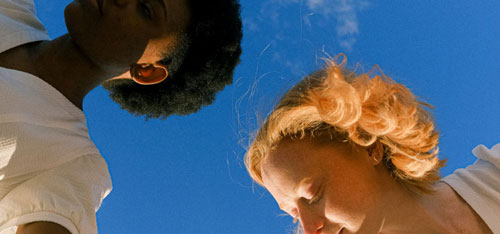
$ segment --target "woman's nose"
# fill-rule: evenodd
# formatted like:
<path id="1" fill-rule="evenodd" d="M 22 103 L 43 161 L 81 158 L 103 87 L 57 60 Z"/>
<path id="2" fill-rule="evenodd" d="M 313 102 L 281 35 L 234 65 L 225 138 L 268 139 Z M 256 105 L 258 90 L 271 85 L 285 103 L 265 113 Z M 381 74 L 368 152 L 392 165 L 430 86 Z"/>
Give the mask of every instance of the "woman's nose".
<path id="1" fill-rule="evenodd" d="M 305 234 L 320 234 L 324 226 L 324 218 L 322 214 L 321 216 L 321 212 L 315 210 L 308 207 L 303 207 L 298 209 L 300 222 L 304 230 Z"/>

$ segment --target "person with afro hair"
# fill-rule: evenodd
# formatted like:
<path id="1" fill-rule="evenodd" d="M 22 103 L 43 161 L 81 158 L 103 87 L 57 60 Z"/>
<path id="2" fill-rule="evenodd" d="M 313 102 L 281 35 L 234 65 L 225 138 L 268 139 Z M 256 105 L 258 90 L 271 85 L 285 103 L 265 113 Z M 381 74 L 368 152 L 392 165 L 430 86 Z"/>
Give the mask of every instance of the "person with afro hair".
<path id="1" fill-rule="evenodd" d="M 226 86 L 232 83 L 233 72 L 235 67 L 238 63 L 241 52 L 240 42 L 242 38 L 241 23 L 239 16 L 239 4 L 233 0 L 204 1 L 188 0 L 191 12 L 191 23 L 181 37 L 181 41 L 173 53 L 165 55 L 163 60 L 168 68 L 169 76 L 167 80 L 155 85 L 142 85 L 129 79 L 115 79 L 104 82 L 103 87 L 110 91 L 111 98 L 123 108 L 136 115 L 143 115 L 154 118 L 165 118 L 172 114 L 185 115 L 198 111 L 202 107 L 213 103 L 216 93 L 220 91 Z"/>
<path id="2" fill-rule="evenodd" d="M 95 213 L 111 190 L 111 180 L 106 163 L 90 138 L 82 109 L 84 97 L 92 90 L 102 84 L 110 93 L 112 99 L 133 115 L 164 119 L 171 115 L 186 115 L 197 111 L 213 102 L 217 93 L 232 82 L 233 74 L 241 55 L 242 26 L 239 0 L 74 0 L 66 6 L 64 14 L 68 33 L 54 39 L 49 38 L 46 29 L 36 15 L 34 0 L 0 0 L 0 234 L 98 234 Z"/>

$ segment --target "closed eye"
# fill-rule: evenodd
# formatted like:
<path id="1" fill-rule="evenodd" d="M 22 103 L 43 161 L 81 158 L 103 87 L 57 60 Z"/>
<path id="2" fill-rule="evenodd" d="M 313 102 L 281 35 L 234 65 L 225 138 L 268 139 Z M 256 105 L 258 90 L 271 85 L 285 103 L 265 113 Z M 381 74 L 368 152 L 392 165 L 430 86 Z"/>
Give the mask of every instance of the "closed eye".
<path id="1" fill-rule="evenodd" d="M 317 202 L 322 198 L 323 192 L 323 187 L 321 186 L 313 197 L 313 198 L 308 201 L 308 204 L 311 205 L 315 204 Z"/>
<path id="2" fill-rule="evenodd" d="M 153 9 L 152 5 L 148 2 L 140 2 L 138 5 L 138 9 L 143 16 L 144 17 L 150 20 L 154 19 L 153 18 Z"/>

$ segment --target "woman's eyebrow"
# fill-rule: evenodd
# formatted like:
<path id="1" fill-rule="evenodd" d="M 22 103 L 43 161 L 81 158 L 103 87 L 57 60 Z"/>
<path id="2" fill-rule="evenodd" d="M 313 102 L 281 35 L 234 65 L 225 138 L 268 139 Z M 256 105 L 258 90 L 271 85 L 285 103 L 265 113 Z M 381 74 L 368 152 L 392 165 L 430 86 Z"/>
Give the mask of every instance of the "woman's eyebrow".
<path id="1" fill-rule="evenodd" d="M 303 178 L 299 183 L 297 183 L 294 189 L 295 193 L 299 195 L 307 198 L 310 199 L 310 196 L 314 196 L 315 191 L 311 191 L 312 188 L 317 187 L 318 183 L 317 178 L 316 179 L 311 177 L 305 177 L 307 178 Z"/>
<path id="2" fill-rule="evenodd" d="M 313 178 L 309 177 L 305 177 L 296 184 L 294 190 L 297 194 L 300 194 L 302 189 L 303 189 L 305 185 L 305 187 L 310 187 L 313 182 Z"/>

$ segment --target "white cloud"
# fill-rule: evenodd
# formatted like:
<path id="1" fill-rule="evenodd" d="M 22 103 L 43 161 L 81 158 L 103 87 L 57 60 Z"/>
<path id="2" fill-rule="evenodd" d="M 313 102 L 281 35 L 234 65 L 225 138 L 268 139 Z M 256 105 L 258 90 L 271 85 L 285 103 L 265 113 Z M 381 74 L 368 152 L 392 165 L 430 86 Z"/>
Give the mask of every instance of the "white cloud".
<path id="1" fill-rule="evenodd" d="M 308 0 L 307 3 L 308 7 L 311 9 L 315 9 L 324 5 L 324 0 Z"/>
<path id="2" fill-rule="evenodd" d="M 279 27 L 286 21 L 280 18 L 284 8 L 292 6 L 294 4 L 299 4 L 303 9 L 301 13 L 305 23 L 309 25 L 311 16 L 318 17 L 322 17 L 327 22 L 334 22 L 336 24 L 331 27 L 335 29 L 335 33 L 337 37 L 337 44 L 344 49 L 348 51 L 352 49 L 357 40 L 357 38 L 360 33 L 358 14 L 370 5 L 368 0 L 268 0 L 262 5 L 259 17 L 262 22 L 259 26 L 262 27 L 269 26 L 271 22 L 274 26 Z"/>
<path id="3" fill-rule="evenodd" d="M 340 46 L 347 50 L 351 50 L 360 32 L 359 27 L 359 23 L 357 14 L 362 8 L 362 6 L 366 6 L 366 2 L 362 2 L 358 0 L 306 0 L 306 4 L 311 11 L 324 16 L 324 17 L 329 18 L 333 17 L 336 21 L 336 32 L 339 42 L 338 42 Z"/>

